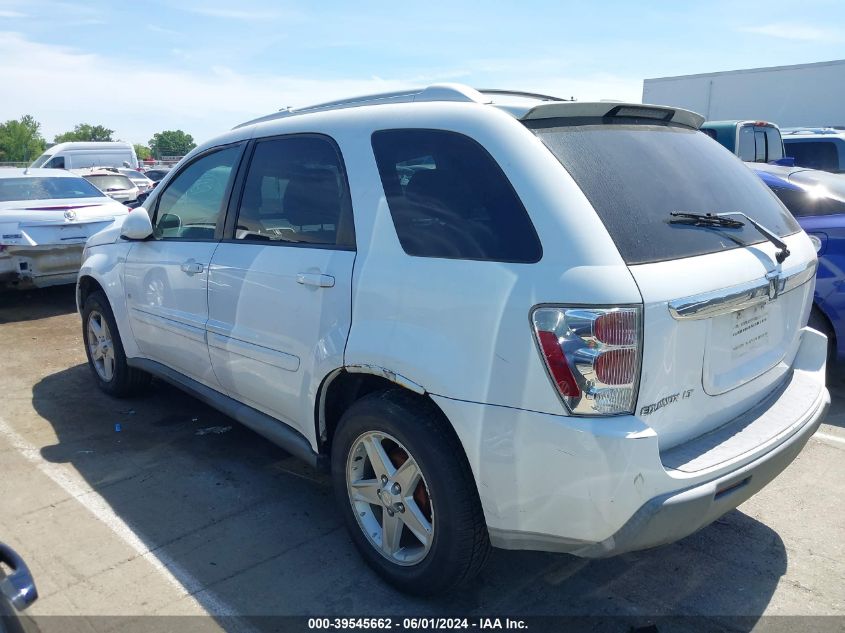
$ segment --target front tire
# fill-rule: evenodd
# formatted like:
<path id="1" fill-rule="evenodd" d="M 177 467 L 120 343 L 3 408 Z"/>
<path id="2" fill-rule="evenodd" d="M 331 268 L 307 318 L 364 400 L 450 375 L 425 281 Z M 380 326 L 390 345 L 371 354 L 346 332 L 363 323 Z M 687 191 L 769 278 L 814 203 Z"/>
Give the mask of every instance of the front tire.
<path id="1" fill-rule="evenodd" d="M 399 388 L 371 394 L 354 403 L 342 417 L 333 440 L 332 455 L 332 477 L 338 504 L 356 547 L 367 562 L 379 575 L 402 591 L 420 595 L 444 592 L 475 577 L 485 563 L 490 551 L 489 538 L 474 479 L 459 440 L 432 403 Z"/>
<path id="2" fill-rule="evenodd" d="M 89 365 L 99 388 L 106 393 L 119 398 L 134 395 L 142 391 L 150 384 L 151 375 L 128 365 L 114 316 L 106 297 L 101 291 L 95 291 L 86 298 L 82 313 L 83 340 Z"/>

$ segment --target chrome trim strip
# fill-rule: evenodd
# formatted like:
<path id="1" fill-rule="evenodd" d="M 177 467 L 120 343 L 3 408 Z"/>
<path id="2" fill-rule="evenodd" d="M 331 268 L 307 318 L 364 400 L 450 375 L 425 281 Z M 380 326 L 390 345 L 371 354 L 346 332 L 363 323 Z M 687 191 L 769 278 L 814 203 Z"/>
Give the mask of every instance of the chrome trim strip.
<path id="1" fill-rule="evenodd" d="M 812 279 L 815 275 L 818 261 L 812 260 L 802 269 L 787 275 L 773 271 L 767 274 L 765 280 L 756 280 L 727 288 L 673 300 L 668 303 L 668 310 L 675 320 L 695 320 L 704 319 L 741 310 L 774 299 L 778 296 L 795 289 Z"/>

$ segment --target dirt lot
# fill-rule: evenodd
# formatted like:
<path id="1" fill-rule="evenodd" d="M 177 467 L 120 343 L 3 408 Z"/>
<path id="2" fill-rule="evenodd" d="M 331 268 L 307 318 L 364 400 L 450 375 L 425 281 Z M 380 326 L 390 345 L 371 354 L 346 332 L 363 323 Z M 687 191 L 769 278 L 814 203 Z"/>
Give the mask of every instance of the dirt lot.
<path id="1" fill-rule="evenodd" d="M 410 599 L 385 586 L 362 564 L 335 512 L 328 482 L 252 432 L 167 385 L 156 382 L 149 396 L 128 401 L 111 400 L 97 390 L 86 366 L 71 287 L 0 296 L 0 538 L 18 550 L 30 564 L 42 596 L 30 611 L 35 614 L 178 614 L 441 615 L 449 613 L 507 615 L 620 615 L 633 624 L 656 615 L 750 616 L 728 627 L 749 630 L 761 615 L 834 615 L 845 617 L 845 383 L 838 377 L 833 384 L 834 403 L 830 416 L 796 462 L 764 491 L 713 525 L 679 543 L 656 550 L 591 562 L 564 555 L 496 551 L 480 579 L 464 592 L 436 600 Z"/>

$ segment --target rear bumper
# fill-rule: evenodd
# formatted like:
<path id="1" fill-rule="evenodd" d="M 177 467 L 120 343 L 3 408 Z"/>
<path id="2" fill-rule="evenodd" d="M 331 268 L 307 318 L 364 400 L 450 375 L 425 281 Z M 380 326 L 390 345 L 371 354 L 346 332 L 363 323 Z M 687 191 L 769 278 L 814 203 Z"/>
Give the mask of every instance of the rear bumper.
<path id="1" fill-rule="evenodd" d="M 497 547 L 567 552 L 588 558 L 605 557 L 673 542 L 704 527 L 755 494 L 791 463 L 818 427 L 829 406 L 830 398 L 824 383 L 827 338 L 812 329 L 804 329 L 799 350 L 786 384 L 751 412 L 714 431 L 661 454 L 655 432 L 633 416 L 601 419 L 574 418 L 457 402 L 435 397 L 455 426 L 473 468 L 493 544 Z"/>
<path id="2" fill-rule="evenodd" d="M 645 504 L 614 534 L 601 542 L 572 551 L 577 555 L 590 558 L 610 556 L 626 552 L 645 549 L 673 542 L 685 537 L 706 526 L 745 501 L 764 487 L 786 468 L 798 455 L 806 443 L 818 428 L 828 409 L 830 400 L 828 395 L 809 414 L 799 430 L 773 450 L 751 463 L 723 476 L 692 488 L 655 497 Z"/>
<path id="3" fill-rule="evenodd" d="M 81 264 L 81 258 L 84 244 L 74 244 L 72 245 L 53 245 L 18 247 L 7 247 L 0 259 L 0 287 L 14 288 L 39 287 L 75 283 L 77 274 Z"/>

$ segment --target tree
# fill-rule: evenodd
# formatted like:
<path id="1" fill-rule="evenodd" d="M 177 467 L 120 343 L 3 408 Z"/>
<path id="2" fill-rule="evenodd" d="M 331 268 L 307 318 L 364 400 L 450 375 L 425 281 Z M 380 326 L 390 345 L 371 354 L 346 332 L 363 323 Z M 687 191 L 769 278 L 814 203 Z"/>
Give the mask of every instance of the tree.
<path id="1" fill-rule="evenodd" d="M 149 142 L 149 146 L 155 158 L 160 159 L 164 156 L 183 156 L 197 146 L 191 135 L 181 130 L 167 130 L 155 134 Z"/>
<path id="2" fill-rule="evenodd" d="M 145 160 L 151 158 L 152 154 L 150 149 L 148 146 L 140 144 L 134 144 L 134 148 L 136 155 L 139 160 Z"/>
<path id="3" fill-rule="evenodd" d="M 45 140 L 40 132 L 40 124 L 30 115 L 24 115 L 18 120 L 9 120 L 0 125 L 0 161 L 29 162 L 33 160 L 43 152 L 46 145 Z"/>
<path id="4" fill-rule="evenodd" d="M 76 141 L 95 141 L 99 142 L 108 141 L 112 141 L 112 135 L 115 131 L 100 125 L 92 125 L 84 123 L 75 126 L 73 130 L 56 136 L 53 142 L 58 143 Z"/>

